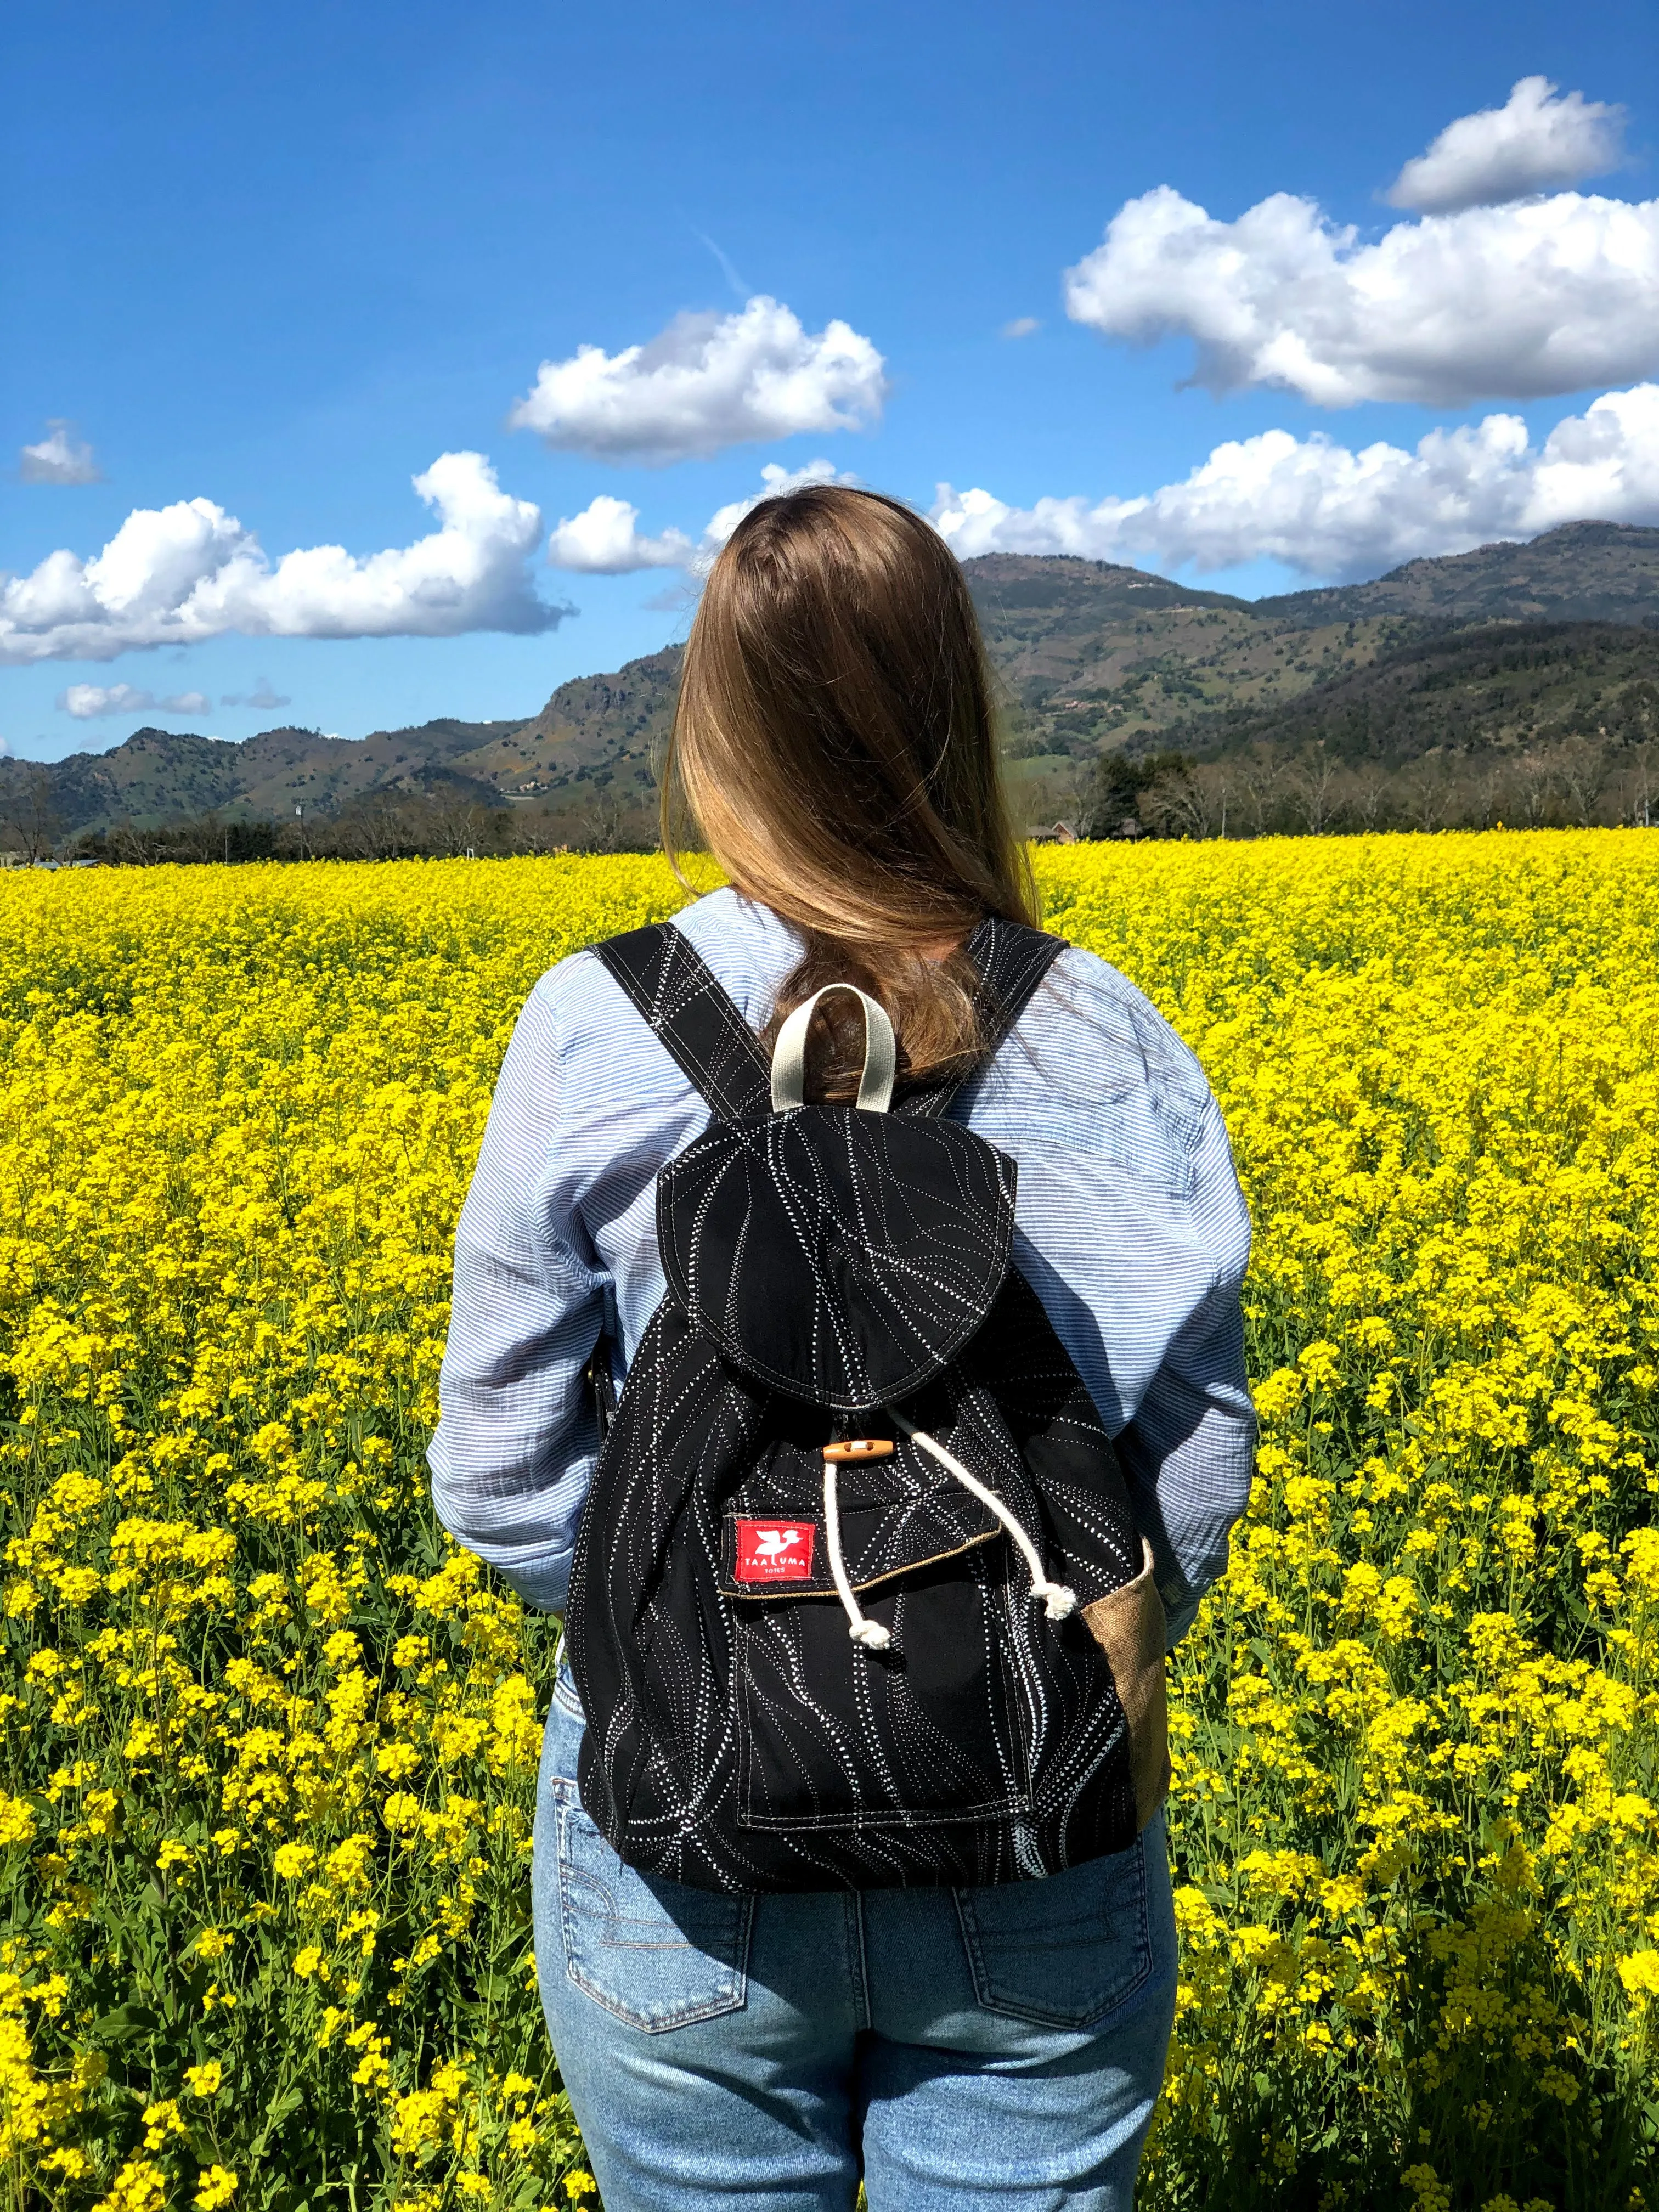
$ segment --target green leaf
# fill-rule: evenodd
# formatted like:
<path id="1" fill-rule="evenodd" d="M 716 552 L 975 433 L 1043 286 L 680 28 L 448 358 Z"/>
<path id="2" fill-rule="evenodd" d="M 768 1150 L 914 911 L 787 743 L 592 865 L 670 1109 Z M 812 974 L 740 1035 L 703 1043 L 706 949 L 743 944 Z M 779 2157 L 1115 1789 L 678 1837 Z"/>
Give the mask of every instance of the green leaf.
<path id="1" fill-rule="evenodd" d="M 143 2036 L 154 2035 L 162 2027 L 160 2016 L 150 2008 L 128 2002 L 117 2007 L 95 2023 L 92 2030 L 91 2041 L 98 2047 L 130 2041 Z"/>

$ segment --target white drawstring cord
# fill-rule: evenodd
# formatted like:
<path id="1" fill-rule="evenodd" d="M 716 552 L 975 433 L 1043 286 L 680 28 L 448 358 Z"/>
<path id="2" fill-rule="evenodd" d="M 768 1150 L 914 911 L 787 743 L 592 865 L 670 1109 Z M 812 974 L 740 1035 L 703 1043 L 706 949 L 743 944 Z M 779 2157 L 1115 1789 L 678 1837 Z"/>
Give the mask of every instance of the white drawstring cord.
<path id="1" fill-rule="evenodd" d="M 831 1573 L 837 1593 L 849 1621 L 850 1639 L 872 1651 L 886 1650 L 892 1641 L 887 1627 L 864 1616 L 848 1577 L 841 1545 L 836 1463 L 826 1457 L 823 1463 L 823 1493 L 827 1546 Z"/>
<path id="2" fill-rule="evenodd" d="M 1031 1575 L 1031 1597 L 1043 1601 L 1048 1619 L 1061 1620 L 1074 1612 L 1078 1602 L 1075 1592 L 1067 1586 L 1048 1581 L 1035 1545 L 1019 1521 L 998 1496 L 975 1477 L 950 1451 L 903 1416 L 890 1407 L 889 1415 L 910 1439 L 940 1463 L 954 1478 L 994 1513 L 1023 1554 Z M 842 1572 L 833 1522 L 830 1544 L 832 1571 L 842 1588 Z M 851 1607 L 850 1592 L 842 1600 Z"/>
<path id="3" fill-rule="evenodd" d="M 992 1510 L 1022 1553 L 1031 1576 L 1030 1596 L 1043 1601 L 1048 1618 L 1062 1620 L 1075 1612 L 1078 1601 L 1074 1590 L 1047 1579 L 1035 1544 L 1020 1522 L 1003 1501 L 938 1441 L 890 1407 L 887 1413 L 909 1439 L 933 1457 L 960 1484 Z M 823 1463 L 823 1495 L 827 1552 L 834 1585 L 848 1618 L 851 1640 L 872 1651 L 888 1650 L 893 1642 L 889 1629 L 863 1614 L 847 1571 L 841 1540 L 837 1462 L 826 1455 Z"/>

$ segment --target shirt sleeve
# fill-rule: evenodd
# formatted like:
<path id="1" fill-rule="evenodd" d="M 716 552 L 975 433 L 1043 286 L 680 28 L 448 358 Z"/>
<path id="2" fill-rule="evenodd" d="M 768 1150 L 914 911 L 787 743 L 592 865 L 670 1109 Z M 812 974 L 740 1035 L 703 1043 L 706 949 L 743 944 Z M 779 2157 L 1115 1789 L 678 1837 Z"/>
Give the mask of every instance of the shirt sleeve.
<path id="1" fill-rule="evenodd" d="M 1198 1145 L 1192 1200 L 1194 1225 L 1219 1258 L 1208 1290 L 1173 1340 L 1117 1445 L 1140 1527 L 1152 1547 L 1155 1577 L 1165 1605 L 1170 1648 L 1191 1625 L 1204 1595 L 1227 1566 L 1229 1532 L 1249 1503 L 1257 1427 L 1246 1381 L 1241 1290 L 1249 1251 L 1250 1225 L 1219 1109 L 1212 1100 Z"/>
<path id="2" fill-rule="evenodd" d="M 559 1150 L 562 1098 L 561 1036 L 544 978 L 521 1013 L 503 1064 L 457 1236 L 451 1321 L 440 1377 L 440 1423 L 428 1450 L 434 1510 L 452 1535 L 497 1569 L 531 1605 L 556 1611 L 564 1606 L 577 1527 L 598 1455 L 597 1418 L 583 1374 L 605 1322 L 610 1282 L 550 1168 Z"/>

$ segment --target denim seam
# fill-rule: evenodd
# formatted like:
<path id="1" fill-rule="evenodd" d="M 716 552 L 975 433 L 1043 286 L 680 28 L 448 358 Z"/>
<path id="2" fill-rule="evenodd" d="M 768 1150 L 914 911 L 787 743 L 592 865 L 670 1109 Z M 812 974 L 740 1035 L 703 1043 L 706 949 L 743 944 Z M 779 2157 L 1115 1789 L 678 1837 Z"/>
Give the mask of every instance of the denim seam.
<path id="1" fill-rule="evenodd" d="M 849 1943 L 849 1963 L 858 2030 L 868 2030 L 872 2025 L 862 1893 L 855 1890 L 848 1893 L 845 1908 Z"/>

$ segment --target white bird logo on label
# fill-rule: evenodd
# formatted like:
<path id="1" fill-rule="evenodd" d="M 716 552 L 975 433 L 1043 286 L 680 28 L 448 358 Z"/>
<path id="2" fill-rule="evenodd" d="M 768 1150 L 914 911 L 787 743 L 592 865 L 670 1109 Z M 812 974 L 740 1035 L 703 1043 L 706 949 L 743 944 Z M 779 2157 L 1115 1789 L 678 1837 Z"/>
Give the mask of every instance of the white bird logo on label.
<path id="1" fill-rule="evenodd" d="M 800 1535 L 799 1529 L 793 1527 L 786 1529 L 768 1528 L 757 1531 L 753 1540 L 753 1550 L 763 1560 L 775 1559 L 791 1547 L 799 1544 Z"/>

